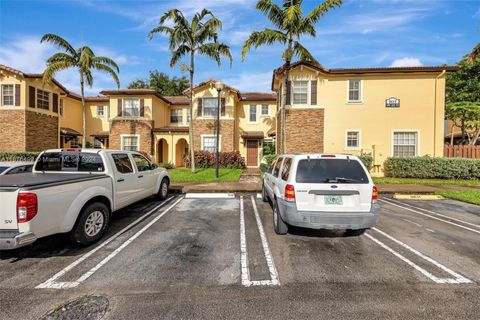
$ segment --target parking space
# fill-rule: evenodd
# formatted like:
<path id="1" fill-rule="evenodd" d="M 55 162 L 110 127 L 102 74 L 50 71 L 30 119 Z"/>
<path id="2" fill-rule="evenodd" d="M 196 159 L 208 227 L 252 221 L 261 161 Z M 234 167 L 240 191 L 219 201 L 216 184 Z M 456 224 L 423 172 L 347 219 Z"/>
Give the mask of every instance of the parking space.
<path id="1" fill-rule="evenodd" d="M 141 313 L 146 320 L 155 310 L 162 310 L 166 318 L 218 317 L 231 313 L 241 316 L 248 314 L 266 317 L 289 314 L 295 310 L 307 308 L 306 315 L 313 315 L 312 303 L 316 301 L 324 307 L 342 304 L 355 293 L 362 294 L 362 300 L 367 297 L 391 307 L 392 316 L 405 309 L 395 300 L 396 294 L 421 305 L 436 298 L 435 305 L 448 300 L 457 302 L 460 309 L 444 310 L 444 316 L 467 314 L 477 308 L 467 303 L 479 295 L 480 271 L 480 215 L 477 207 L 452 201 L 397 201 L 387 197 L 380 200 L 381 218 L 377 227 L 358 237 L 346 237 L 343 232 L 292 228 L 286 236 L 276 235 L 273 230 L 272 208 L 255 194 L 234 194 L 214 198 L 177 195 L 162 203 L 152 200 L 147 200 L 125 209 L 114 218 L 108 234 L 100 244 L 83 249 L 70 246 L 62 235 L 41 240 L 33 246 L 10 252 L 1 252 L 0 300 L 5 301 L 4 309 L 8 319 L 20 313 L 10 296 L 22 296 L 35 302 L 23 311 L 36 318 L 57 304 L 84 294 L 100 294 L 109 297 L 111 304 L 111 318 L 127 318 L 128 310 Z M 361 314 L 366 316 L 378 311 L 376 307 L 362 302 Z M 347 316 L 360 310 L 347 307 L 340 315 Z M 291 305 L 271 308 L 276 299 Z M 258 310 L 242 310 L 249 303 L 253 303 Z M 431 311 L 430 307 L 422 309 L 426 314 Z"/>

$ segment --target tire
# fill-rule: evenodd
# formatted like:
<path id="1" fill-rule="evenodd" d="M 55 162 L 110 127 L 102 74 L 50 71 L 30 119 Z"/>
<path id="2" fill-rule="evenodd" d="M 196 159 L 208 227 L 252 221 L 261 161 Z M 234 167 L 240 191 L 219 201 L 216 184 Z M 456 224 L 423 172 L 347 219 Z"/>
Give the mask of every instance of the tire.
<path id="1" fill-rule="evenodd" d="M 101 202 L 93 202 L 83 208 L 79 216 L 75 225 L 69 235 L 70 239 L 75 245 L 86 246 L 91 245 L 101 239 L 109 225 L 110 219 L 110 212 L 107 206 Z"/>
<path id="2" fill-rule="evenodd" d="M 265 189 L 265 185 L 263 183 L 262 188 L 262 200 L 263 202 L 267 202 L 269 201 L 267 193 Z"/>
<path id="3" fill-rule="evenodd" d="M 159 190 L 158 195 L 158 196 L 160 200 L 164 200 L 168 197 L 169 189 L 169 179 L 165 177 L 165 178 L 162 179 Z"/>
<path id="4" fill-rule="evenodd" d="M 346 236 L 359 236 L 365 233 L 367 229 L 347 229 L 345 233 Z"/>
<path id="5" fill-rule="evenodd" d="M 279 212 L 278 203 L 275 201 L 273 205 L 273 215 L 274 229 L 275 233 L 280 235 L 284 235 L 288 232 L 288 228 L 287 224 L 283 221 Z"/>

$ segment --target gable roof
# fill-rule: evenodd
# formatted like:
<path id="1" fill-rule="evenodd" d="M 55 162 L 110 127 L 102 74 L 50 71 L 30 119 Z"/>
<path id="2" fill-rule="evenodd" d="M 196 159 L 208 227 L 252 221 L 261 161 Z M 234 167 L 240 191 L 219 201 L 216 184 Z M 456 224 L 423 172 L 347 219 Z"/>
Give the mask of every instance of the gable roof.
<path id="1" fill-rule="evenodd" d="M 153 95 L 157 97 L 163 101 L 167 103 L 171 103 L 161 95 L 156 92 L 155 90 L 151 89 L 113 89 L 111 90 L 103 90 L 99 93 L 105 95 Z"/>
<path id="2" fill-rule="evenodd" d="M 211 85 L 214 86 L 216 81 L 216 80 L 210 78 L 210 79 L 207 80 L 199 83 L 193 86 L 193 90 L 197 90 L 196 89 L 207 85 Z M 233 92 L 236 93 L 238 98 L 241 99 L 240 92 L 239 90 L 233 87 L 224 84 L 224 88 Z M 188 88 L 183 91 L 183 93 L 187 96 L 188 96 L 190 92 L 190 88 Z"/>

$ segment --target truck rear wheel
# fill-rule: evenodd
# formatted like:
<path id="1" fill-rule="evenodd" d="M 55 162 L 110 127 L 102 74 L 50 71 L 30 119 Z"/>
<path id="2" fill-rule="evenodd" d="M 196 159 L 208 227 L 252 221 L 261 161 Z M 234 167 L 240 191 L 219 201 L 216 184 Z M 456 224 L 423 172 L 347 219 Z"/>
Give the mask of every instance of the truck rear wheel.
<path id="1" fill-rule="evenodd" d="M 109 220 L 110 216 L 108 207 L 103 202 L 95 202 L 89 204 L 83 208 L 74 227 L 71 231 L 69 236 L 72 242 L 77 245 L 86 246 L 90 245 L 98 241 L 104 234 L 109 224 Z"/>

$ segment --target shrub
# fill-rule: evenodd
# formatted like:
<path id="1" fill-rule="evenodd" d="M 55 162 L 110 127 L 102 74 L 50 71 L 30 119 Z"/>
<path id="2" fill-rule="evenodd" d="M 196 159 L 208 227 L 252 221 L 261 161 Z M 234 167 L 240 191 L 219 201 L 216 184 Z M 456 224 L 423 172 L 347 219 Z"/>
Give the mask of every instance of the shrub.
<path id="1" fill-rule="evenodd" d="M 270 155 L 265 155 L 264 158 L 265 161 L 267 166 L 268 167 L 272 165 L 274 160 L 275 160 L 276 156 L 276 154 L 268 154 Z"/>
<path id="2" fill-rule="evenodd" d="M 426 156 L 422 157 L 394 158 L 388 158 L 384 164 L 385 175 L 389 177 L 406 178 L 437 179 L 480 179 L 480 160 L 457 158 L 438 158 Z"/>
<path id="3" fill-rule="evenodd" d="M 226 168 L 238 168 L 242 169 L 246 167 L 244 158 L 240 154 L 237 150 L 232 152 L 219 152 L 219 167 Z M 208 168 L 215 167 L 215 153 L 206 151 L 195 151 L 194 154 L 195 160 L 195 164 L 197 168 Z M 190 167 L 190 156 L 186 155 L 184 159 L 186 167 Z"/>
<path id="4" fill-rule="evenodd" d="M 169 170 L 170 169 L 176 168 L 175 167 L 175 165 L 173 163 L 169 162 L 162 162 L 164 163 L 159 163 L 158 166 Z"/>
<path id="5" fill-rule="evenodd" d="M 367 169 L 369 172 L 372 168 L 373 162 L 373 158 L 371 153 L 362 153 L 358 158 L 360 159 Z"/>
<path id="6" fill-rule="evenodd" d="M 0 161 L 14 161 L 31 162 L 35 161 L 36 158 L 39 154 L 39 152 L 0 152 Z"/>

